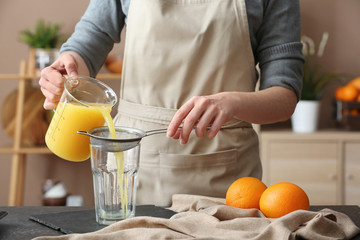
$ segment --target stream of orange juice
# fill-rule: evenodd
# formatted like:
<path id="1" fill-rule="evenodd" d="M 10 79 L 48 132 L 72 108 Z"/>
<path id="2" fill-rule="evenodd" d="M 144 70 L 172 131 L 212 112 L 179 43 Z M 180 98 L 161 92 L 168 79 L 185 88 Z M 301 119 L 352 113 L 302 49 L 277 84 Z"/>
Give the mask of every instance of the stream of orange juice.
<path id="1" fill-rule="evenodd" d="M 127 186 L 126 188 L 128 179 L 126 173 L 124 176 L 124 180 L 123 179 L 122 175 L 124 174 L 124 159 L 123 152 L 115 152 L 115 156 L 117 165 L 117 169 L 119 185 L 120 189 L 120 199 L 122 207 L 123 215 L 124 216 L 128 216 L 128 205 Z M 104 118 L 106 122 L 109 129 L 109 132 L 112 138 L 116 139 L 117 137 L 115 128 L 112 117 L 111 118 L 110 111 L 106 108 L 99 108 L 98 111 L 100 111 Z M 125 179 L 125 186 L 124 184 L 123 186 L 124 182 Z"/>

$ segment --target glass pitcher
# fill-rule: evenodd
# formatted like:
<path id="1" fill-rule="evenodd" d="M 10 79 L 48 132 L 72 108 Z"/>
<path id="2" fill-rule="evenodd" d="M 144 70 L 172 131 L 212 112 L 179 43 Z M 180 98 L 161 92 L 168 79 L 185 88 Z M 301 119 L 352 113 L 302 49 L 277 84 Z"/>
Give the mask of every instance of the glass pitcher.
<path id="1" fill-rule="evenodd" d="M 102 112 L 105 108 L 109 113 L 117 102 L 117 97 L 114 91 L 108 86 L 100 81 L 93 78 L 83 76 L 79 76 L 75 79 L 69 78 L 65 81 L 64 90 L 46 134 L 45 139 L 46 144 L 51 151 L 58 156 L 69 161 L 84 161 L 90 157 L 90 141 L 88 137 L 77 134 L 78 130 L 88 129 L 103 126 L 105 122 Z"/>

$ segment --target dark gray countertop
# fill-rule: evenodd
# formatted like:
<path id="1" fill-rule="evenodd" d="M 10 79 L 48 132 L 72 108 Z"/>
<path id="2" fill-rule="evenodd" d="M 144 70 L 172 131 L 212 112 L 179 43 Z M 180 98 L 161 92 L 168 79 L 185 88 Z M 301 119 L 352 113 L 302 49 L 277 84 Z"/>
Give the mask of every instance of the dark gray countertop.
<path id="1" fill-rule="evenodd" d="M 40 236 L 56 236 L 64 234 L 64 232 L 88 232 L 95 231 L 104 227 L 95 222 L 95 213 L 93 207 L 0 207 L 0 212 L 5 212 L 9 213 L 0 220 L 0 239 L 12 240 L 23 239 L 21 240 L 31 239 Z M 339 212 L 342 212 L 349 216 L 358 227 L 360 227 L 360 208 L 357 206 L 311 206 L 309 210 L 317 211 L 325 208 L 329 208 Z M 168 210 L 150 205 L 145 206 L 137 206 L 137 216 L 151 216 L 168 218 L 174 213 Z M 52 228 L 30 219 L 33 218 L 38 221 L 51 222 Z M 351 240 L 360 240 L 360 234 L 354 238 Z M 69 219 L 71 219 L 78 224 L 71 223 Z M 83 221 L 79 221 L 77 218 L 85 220 Z M 63 222 L 62 218 L 67 220 Z M 82 225 L 78 222 L 84 222 Z M 75 224 L 76 228 L 72 228 Z"/>
<path id="2" fill-rule="evenodd" d="M 56 236 L 64 234 L 58 231 L 57 231 L 33 221 L 29 219 L 31 215 L 36 214 L 55 213 L 65 211 L 71 211 L 84 210 L 87 208 L 69 207 L 0 207 L 0 211 L 4 211 L 9 212 L 7 216 L 0 220 L 0 240 L 24 239 L 25 240 L 34 238 L 38 236 Z"/>
<path id="3" fill-rule="evenodd" d="M 93 207 L 0 207 L 0 212 L 5 212 L 9 213 L 0 220 L 0 239 L 13 240 L 21 239 L 22 240 L 31 239 L 40 236 L 57 236 L 66 233 L 81 233 L 92 232 L 100 229 L 106 226 L 97 223 L 95 217 L 95 211 Z M 170 218 L 175 212 L 159 207 L 152 205 L 142 205 L 136 207 L 136 212 L 135 216 L 149 216 L 166 218 Z"/>

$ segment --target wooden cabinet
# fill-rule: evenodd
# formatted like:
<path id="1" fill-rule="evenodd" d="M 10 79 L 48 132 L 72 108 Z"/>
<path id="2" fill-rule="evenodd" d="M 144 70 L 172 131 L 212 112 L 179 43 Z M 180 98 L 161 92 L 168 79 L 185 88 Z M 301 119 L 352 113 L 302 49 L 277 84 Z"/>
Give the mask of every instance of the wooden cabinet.
<path id="1" fill-rule="evenodd" d="M 269 185 L 279 182 L 287 181 L 297 184 L 305 190 L 309 196 L 312 205 L 351 204 L 360 205 L 360 132 L 348 132 L 334 131 L 318 132 L 307 134 L 297 134 L 290 131 L 262 131 L 260 134 L 260 145 L 261 157 L 263 165 L 263 179 L 266 184 Z"/>
<path id="2" fill-rule="evenodd" d="M 344 203 L 348 205 L 360 205 L 360 138 L 359 141 L 350 141 L 345 143 L 344 150 L 344 183 L 345 187 L 344 192 Z"/>

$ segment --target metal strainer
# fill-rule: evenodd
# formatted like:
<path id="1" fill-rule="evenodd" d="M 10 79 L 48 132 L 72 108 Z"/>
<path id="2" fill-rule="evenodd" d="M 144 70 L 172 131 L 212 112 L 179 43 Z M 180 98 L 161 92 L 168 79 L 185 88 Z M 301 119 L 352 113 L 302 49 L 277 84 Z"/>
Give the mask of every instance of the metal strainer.
<path id="1" fill-rule="evenodd" d="M 125 151 L 134 147 L 139 144 L 142 138 L 148 136 L 162 133 L 166 133 L 167 129 L 160 129 L 145 131 L 139 129 L 127 127 L 117 126 L 115 128 L 117 138 L 115 139 L 110 136 L 109 129 L 106 125 L 102 127 L 93 128 L 87 131 L 78 131 L 77 133 L 89 136 L 90 138 L 90 142 L 92 146 L 96 146 L 100 148 L 105 148 L 109 151 Z"/>

